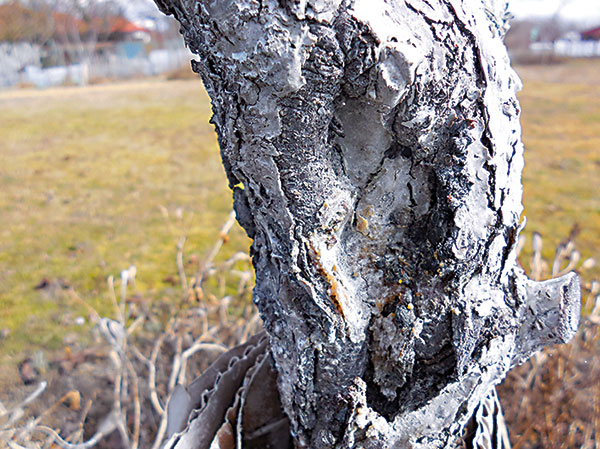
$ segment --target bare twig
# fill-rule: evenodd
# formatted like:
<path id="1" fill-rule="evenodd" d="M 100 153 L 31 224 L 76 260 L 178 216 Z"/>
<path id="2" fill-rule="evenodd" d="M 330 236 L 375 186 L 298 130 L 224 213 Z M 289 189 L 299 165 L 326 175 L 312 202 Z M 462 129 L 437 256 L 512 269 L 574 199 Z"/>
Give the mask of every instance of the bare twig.
<path id="1" fill-rule="evenodd" d="M 162 416 L 166 412 L 160 402 L 156 388 L 156 363 L 160 349 L 166 337 L 166 334 L 162 334 L 156 341 L 153 348 L 151 356 L 149 366 L 148 364 L 149 371 L 148 386 L 149 384 L 151 402 L 154 408 L 158 414 Z"/>
<path id="2" fill-rule="evenodd" d="M 196 280 L 195 285 L 201 285 L 204 278 L 208 269 L 212 266 L 214 260 L 223 245 L 227 239 L 227 235 L 233 226 L 235 222 L 235 214 L 232 210 L 229 215 L 228 219 L 222 228 L 219 234 L 219 238 L 209 254 L 203 263 L 199 267 L 196 276 Z"/>
<path id="3" fill-rule="evenodd" d="M 8 420 L 2 428 L 3 430 L 9 428 L 16 422 L 24 416 L 24 409 L 27 405 L 31 403 L 41 395 L 45 390 L 48 385 L 46 381 L 41 381 L 38 385 L 32 393 L 31 393 L 23 400 L 11 409 L 9 410 L 5 409 L 0 416 L 1 417 L 8 415 L 10 415 Z"/>
<path id="4" fill-rule="evenodd" d="M 175 387 L 181 364 L 181 358 L 183 349 L 182 346 L 183 340 L 181 335 L 177 335 L 176 340 L 176 351 L 173 357 L 173 361 L 172 365 L 170 378 L 168 384 L 168 389 L 169 395 Z"/>
<path id="5" fill-rule="evenodd" d="M 197 341 L 182 353 L 181 360 L 181 364 L 177 378 L 177 384 L 186 385 L 186 377 L 187 363 L 188 359 L 198 352 L 202 350 L 216 351 L 221 353 L 226 352 L 228 348 L 222 345 L 213 343 L 205 343 L 201 341 Z"/>
<path id="6" fill-rule="evenodd" d="M 140 430 L 141 420 L 141 410 L 138 377 L 132 364 L 130 360 L 125 356 L 125 361 L 127 369 L 131 376 L 132 380 L 134 412 L 133 431 L 131 449 L 137 449 L 139 445 Z"/>
<path id="7" fill-rule="evenodd" d="M 97 445 L 103 437 L 107 435 L 113 431 L 115 427 L 115 422 L 114 417 L 109 415 L 99 427 L 96 433 L 86 442 L 77 444 L 73 444 L 66 441 L 54 430 L 46 426 L 37 425 L 34 430 L 36 430 L 45 433 L 53 437 L 55 444 L 64 449 L 86 449 L 91 448 Z"/>
<path id="8" fill-rule="evenodd" d="M 240 341 L 247 341 L 250 335 L 257 332 L 257 328 L 260 323 L 260 318 L 257 312 L 252 317 L 247 323 L 244 327 L 244 331 L 242 334 Z"/>
<path id="9" fill-rule="evenodd" d="M 121 297 L 119 305 L 119 313 L 118 315 L 120 319 L 121 324 L 125 327 L 125 323 L 127 318 L 126 308 L 127 288 L 130 278 L 130 269 L 126 269 L 121 271 Z"/>
<path id="10" fill-rule="evenodd" d="M 127 336 L 131 335 L 146 321 L 147 317 L 143 316 L 138 316 L 134 321 L 127 329 Z"/>
<path id="11" fill-rule="evenodd" d="M 111 274 L 107 279 L 108 288 L 111 301 L 117 317 L 117 320 L 122 324 L 124 324 L 125 320 L 120 306 L 116 296 L 114 285 L 114 278 Z"/>
<path id="12" fill-rule="evenodd" d="M 99 318 L 100 320 L 100 316 L 98 313 L 95 308 L 94 308 L 79 296 L 76 291 L 72 288 L 68 288 L 70 289 L 68 290 L 71 300 L 72 300 L 82 305 L 89 310 L 88 311 L 94 322 L 98 322 Z"/>
<path id="13" fill-rule="evenodd" d="M 531 279 L 537 281 L 541 280 L 542 276 L 543 267 L 542 250 L 542 238 L 540 234 L 535 231 L 532 236 L 532 247 L 533 251 L 531 265 Z"/>
<path id="14" fill-rule="evenodd" d="M 76 435 L 78 440 L 83 443 L 84 427 L 85 421 L 93 403 L 92 399 L 88 399 L 82 411 L 80 420 L 79 421 L 78 429 L 72 435 Z"/>
<path id="15" fill-rule="evenodd" d="M 177 249 L 176 262 L 179 278 L 180 276 L 181 287 L 183 292 L 187 292 L 188 286 L 183 260 L 184 247 L 186 240 L 186 236 L 181 236 L 177 243 Z"/>
<path id="16" fill-rule="evenodd" d="M 167 414 L 163 413 L 155 438 L 154 442 L 151 449 L 159 449 L 166 432 L 167 426 Z"/>
<path id="17" fill-rule="evenodd" d="M 129 448 L 129 437 L 123 413 L 121 398 L 121 394 L 123 375 L 123 369 L 121 360 L 117 352 L 113 350 L 109 354 L 110 357 L 115 365 L 117 372 L 115 378 L 113 398 L 113 410 L 116 427 L 119 431 L 124 446 Z"/>

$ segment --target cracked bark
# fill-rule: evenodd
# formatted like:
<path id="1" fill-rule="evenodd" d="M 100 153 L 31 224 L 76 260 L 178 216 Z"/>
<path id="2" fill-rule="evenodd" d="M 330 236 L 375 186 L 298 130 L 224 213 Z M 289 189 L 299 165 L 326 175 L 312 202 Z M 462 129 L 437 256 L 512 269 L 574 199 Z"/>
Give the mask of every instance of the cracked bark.
<path id="1" fill-rule="evenodd" d="M 257 283 L 253 296 L 264 323 L 279 376 L 278 387 L 297 447 L 320 448 L 449 448 L 479 403 L 513 366 L 545 345 L 569 341 L 578 328 L 580 284 L 575 273 L 542 284 L 528 280 L 516 263 L 515 246 L 520 228 L 523 156 L 516 93 L 521 83 L 510 67 L 502 39 L 505 25 L 503 2 L 492 0 L 477 2 L 454 0 L 155 0 L 163 12 L 176 16 L 189 49 L 201 56 L 194 64 L 212 100 L 213 118 L 239 221 L 254 241 L 252 251 Z"/>

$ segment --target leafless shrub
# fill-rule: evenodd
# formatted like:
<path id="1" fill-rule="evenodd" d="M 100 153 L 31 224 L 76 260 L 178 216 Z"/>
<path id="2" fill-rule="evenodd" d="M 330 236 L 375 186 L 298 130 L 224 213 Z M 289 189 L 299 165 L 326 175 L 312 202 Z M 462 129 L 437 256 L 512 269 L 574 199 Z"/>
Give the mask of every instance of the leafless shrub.
<path id="1" fill-rule="evenodd" d="M 47 381 L 40 382 L 17 404 L 6 406 L 0 403 L 0 440 L 12 449 L 23 448 L 32 449 L 56 447 L 71 449 L 114 447 L 158 449 L 165 437 L 167 425 L 166 411 L 169 398 L 178 384 L 186 385 L 223 352 L 260 330 L 261 322 L 250 303 L 252 272 L 248 255 L 240 252 L 221 262 L 215 261 L 235 220 L 232 213 L 218 235 L 213 247 L 194 273 L 186 273 L 184 261 L 185 234 L 177 240 L 176 263 L 179 277 L 180 301 L 168 305 L 167 311 L 153 303 L 144 308 L 127 296 L 128 289 L 135 286 L 136 268 L 131 267 L 122 271 L 118 279 L 108 277 L 108 288 L 114 312 L 113 318 L 101 316 L 71 289 L 72 300 L 86 305 L 96 325 L 94 330 L 104 341 L 104 353 L 94 363 L 108 365 L 103 371 L 112 389 L 103 391 L 104 401 L 84 400 L 77 389 L 62 393 L 49 407 L 34 416 L 27 410 L 47 392 Z M 600 422 L 600 364 L 598 360 L 600 345 L 600 282 L 594 281 L 585 284 L 583 311 L 585 315 L 580 333 L 571 344 L 545 350 L 511 372 L 499 391 L 514 449 L 535 448 L 599 448 Z M 592 259 L 582 260 L 573 242 L 578 231 L 574 229 L 570 236 L 558 245 L 551 261 L 542 256 L 543 239 L 538 233 L 533 234 L 531 260 L 522 262 L 532 279 L 538 280 L 561 275 L 573 269 L 585 272 L 595 264 Z M 69 431 L 47 425 L 49 418 L 66 409 L 79 412 Z M 519 251 L 524 247 L 525 239 L 519 241 Z M 89 419 L 94 412 L 98 419 Z"/>
<path id="2" fill-rule="evenodd" d="M 127 290 L 135 283 L 136 269 L 131 267 L 122 271 L 119 280 L 108 277 L 108 287 L 114 311 L 114 318 L 101 316 L 72 290 L 72 299 L 88 307 L 97 333 L 104 339 L 105 355 L 99 363 L 109 364 L 106 374 L 112 386 L 112 391 L 103 391 L 104 396 L 111 395 L 109 406 L 100 411 L 104 415 L 93 423 L 85 421 L 94 405 L 90 400 L 81 408 L 79 391 L 70 391 L 37 416 L 29 416 L 28 407 L 46 391 L 47 381 L 40 382 L 36 389 L 18 404 L 7 407 L 0 403 L 0 442 L 5 442 L 9 448 L 36 448 L 61 447 L 67 449 L 80 449 L 96 447 L 114 447 L 114 435 L 118 434 L 118 446 L 130 449 L 160 447 L 166 431 L 166 405 L 176 385 L 187 383 L 202 372 L 218 355 L 260 330 L 262 324 L 250 303 L 252 276 L 249 255 L 239 252 L 222 262 L 215 261 L 235 220 L 233 212 L 219 233 L 216 244 L 189 279 L 185 271 L 184 260 L 185 236 L 181 236 L 177 243 L 176 264 L 179 276 L 181 296 L 180 301 L 169 306 L 165 325 L 164 309 L 151 306 L 144 309 L 128 299 Z M 44 424 L 46 419 L 65 403 L 73 410 L 81 410 L 79 422 L 74 431 L 65 434 Z M 113 439 L 110 443 L 104 442 L 109 436 Z"/>
<path id="3" fill-rule="evenodd" d="M 593 449 L 600 448 L 600 367 L 599 359 L 600 341 L 600 283 L 596 280 L 583 283 L 582 323 L 578 334 L 570 344 L 548 348 L 538 353 L 523 365 L 512 370 L 498 390 L 514 449 L 553 448 Z M 532 237 L 532 255 L 527 267 L 531 278 L 537 280 L 560 276 L 572 270 L 578 270 L 586 278 L 586 272 L 596 264 L 592 259 L 582 260 L 574 242 L 578 229 L 574 228 L 567 239 L 557 245 L 553 260 L 546 260 L 542 255 L 543 238 L 536 232 Z M 521 250 L 525 243 L 523 238 L 518 244 Z"/>

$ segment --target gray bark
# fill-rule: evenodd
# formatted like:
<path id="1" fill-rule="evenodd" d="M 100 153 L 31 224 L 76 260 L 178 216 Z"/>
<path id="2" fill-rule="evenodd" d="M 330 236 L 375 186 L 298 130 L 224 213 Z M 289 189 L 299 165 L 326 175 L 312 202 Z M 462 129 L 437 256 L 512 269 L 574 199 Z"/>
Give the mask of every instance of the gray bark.
<path id="1" fill-rule="evenodd" d="M 175 16 L 189 48 L 201 57 L 194 65 L 212 99 L 213 117 L 238 219 L 253 241 L 252 252 L 257 281 L 253 296 L 265 325 L 279 378 L 278 387 L 298 448 L 449 448 L 479 404 L 514 364 L 522 362 L 544 345 L 569 341 L 576 331 L 579 317 L 579 280 L 574 273 L 542 284 L 528 280 L 516 263 L 515 247 L 520 229 L 523 157 L 516 92 L 521 83 L 511 68 L 502 40 L 505 10 L 494 1 L 426 0 L 155 0 L 164 12 Z"/>

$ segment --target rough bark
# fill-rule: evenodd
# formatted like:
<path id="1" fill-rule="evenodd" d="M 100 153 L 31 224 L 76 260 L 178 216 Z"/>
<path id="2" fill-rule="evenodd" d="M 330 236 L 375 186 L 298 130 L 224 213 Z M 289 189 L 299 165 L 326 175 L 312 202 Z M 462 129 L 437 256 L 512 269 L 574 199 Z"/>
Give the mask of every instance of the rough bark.
<path id="1" fill-rule="evenodd" d="M 501 39 L 505 25 L 503 2 L 455 0 L 155 0 L 165 13 L 175 15 L 189 48 L 201 57 L 194 65 L 212 99 L 213 117 L 238 219 L 253 241 L 252 252 L 257 281 L 253 296 L 265 325 L 279 377 L 279 391 L 298 448 L 449 448 L 479 404 L 511 368 L 545 345 L 568 341 L 576 331 L 579 315 L 579 281 L 575 274 L 542 283 L 530 281 L 516 264 L 515 246 L 520 228 L 523 156 L 516 93 L 521 83 L 511 68 Z"/>

